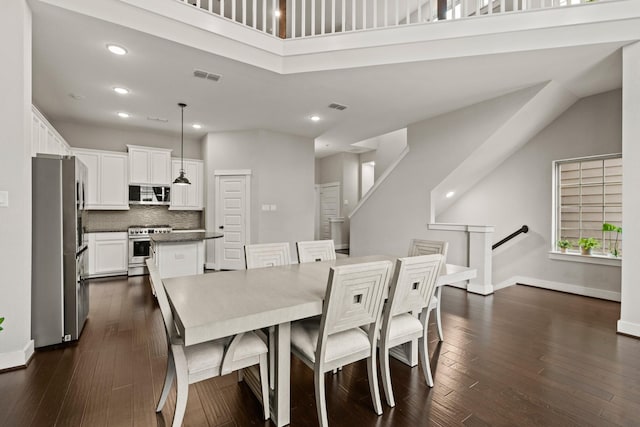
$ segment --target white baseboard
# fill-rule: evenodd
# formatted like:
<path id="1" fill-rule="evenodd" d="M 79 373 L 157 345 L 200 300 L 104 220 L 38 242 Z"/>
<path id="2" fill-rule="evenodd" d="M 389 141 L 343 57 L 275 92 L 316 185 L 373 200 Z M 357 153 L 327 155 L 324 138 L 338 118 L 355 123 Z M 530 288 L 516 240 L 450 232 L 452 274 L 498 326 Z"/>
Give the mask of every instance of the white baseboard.
<path id="1" fill-rule="evenodd" d="M 335 249 L 340 250 L 345 249 L 349 249 L 349 244 L 337 244 L 336 246 L 335 244 Z"/>
<path id="2" fill-rule="evenodd" d="M 591 288 L 579 285 L 552 281 L 522 276 L 514 276 L 493 287 L 496 290 L 504 288 L 513 284 L 520 284 L 552 290 L 601 299 L 620 302 L 621 298 L 620 292 L 617 292 Z"/>
<path id="3" fill-rule="evenodd" d="M 617 332 L 638 337 L 640 337 L 640 324 L 619 320 L 617 323 Z"/>
<path id="4" fill-rule="evenodd" d="M 0 353 L 0 370 L 23 367 L 25 367 L 27 363 L 32 356 L 34 352 L 34 340 L 29 340 L 29 341 L 22 350 L 4 353 Z"/>
<path id="5" fill-rule="evenodd" d="M 217 265 L 215 263 L 211 262 L 206 262 L 205 265 L 205 269 L 214 270 L 218 269 L 217 268 Z"/>
<path id="6" fill-rule="evenodd" d="M 469 282 L 466 287 L 467 292 L 473 293 L 485 296 L 492 294 L 494 291 L 494 289 L 492 285 L 480 285 Z"/>

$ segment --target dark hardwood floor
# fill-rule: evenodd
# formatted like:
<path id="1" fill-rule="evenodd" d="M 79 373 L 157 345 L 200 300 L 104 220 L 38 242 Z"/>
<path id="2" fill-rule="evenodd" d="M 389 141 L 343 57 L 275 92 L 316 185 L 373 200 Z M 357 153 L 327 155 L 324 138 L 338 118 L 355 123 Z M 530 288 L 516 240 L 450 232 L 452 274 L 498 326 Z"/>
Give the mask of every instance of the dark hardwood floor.
<path id="1" fill-rule="evenodd" d="M 420 370 L 392 361 L 392 377 L 397 404 L 394 409 L 384 405 L 384 415 L 376 417 L 370 401 L 365 363 L 346 366 L 342 372 L 327 377 L 327 395 L 329 418 L 332 426 L 519 426 L 640 426 L 640 340 L 614 334 L 620 304 L 516 285 L 487 297 L 468 294 L 458 289 L 446 288 L 443 294 L 444 343 L 430 342 L 435 382 L 433 390 L 426 386 Z M 0 374 L 0 426 L 170 426 L 175 398 L 175 387 L 164 410 L 157 416 L 153 410 L 161 389 L 166 365 L 166 343 L 160 314 L 144 277 L 94 281 L 91 285 L 90 319 L 78 344 L 36 353 L 28 368 Z M 260 419 L 261 407 L 245 384 L 237 382 L 235 374 L 191 385 L 184 426 L 228 426 L 273 425 Z M 291 426 L 317 426 L 312 371 L 293 357 Z M 430 331 L 432 337 L 438 336 L 432 323 Z"/>

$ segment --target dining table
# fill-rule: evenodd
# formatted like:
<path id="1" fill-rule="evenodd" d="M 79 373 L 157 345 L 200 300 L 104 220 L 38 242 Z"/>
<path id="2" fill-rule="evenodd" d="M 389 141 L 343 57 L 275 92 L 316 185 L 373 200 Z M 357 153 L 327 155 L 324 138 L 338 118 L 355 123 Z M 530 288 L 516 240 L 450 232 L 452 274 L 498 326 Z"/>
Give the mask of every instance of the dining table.
<path id="1" fill-rule="evenodd" d="M 169 278 L 163 281 L 177 328 L 186 346 L 193 345 L 245 332 L 273 326 L 275 330 L 274 341 L 270 347 L 274 353 L 275 362 L 270 400 L 271 417 L 276 427 L 290 424 L 290 340 L 291 322 L 322 314 L 322 306 L 326 291 L 330 267 L 351 264 L 388 260 L 395 264 L 397 257 L 386 255 L 365 256 L 340 258 L 329 261 L 305 263 L 245 270 L 238 270 Z M 437 286 L 467 280 L 476 276 L 475 268 L 446 264 L 446 271 L 439 276 Z"/>

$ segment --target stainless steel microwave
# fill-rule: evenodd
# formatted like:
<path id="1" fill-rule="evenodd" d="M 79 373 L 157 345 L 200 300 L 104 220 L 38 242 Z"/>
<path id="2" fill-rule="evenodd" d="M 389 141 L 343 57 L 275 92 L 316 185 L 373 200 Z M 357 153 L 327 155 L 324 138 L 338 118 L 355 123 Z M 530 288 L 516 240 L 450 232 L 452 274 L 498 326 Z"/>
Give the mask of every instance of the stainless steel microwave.
<path id="1" fill-rule="evenodd" d="M 129 185 L 129 204 L 150 205 L 170 205 L 170 187 L 155 186 L 151 186 Z"/>

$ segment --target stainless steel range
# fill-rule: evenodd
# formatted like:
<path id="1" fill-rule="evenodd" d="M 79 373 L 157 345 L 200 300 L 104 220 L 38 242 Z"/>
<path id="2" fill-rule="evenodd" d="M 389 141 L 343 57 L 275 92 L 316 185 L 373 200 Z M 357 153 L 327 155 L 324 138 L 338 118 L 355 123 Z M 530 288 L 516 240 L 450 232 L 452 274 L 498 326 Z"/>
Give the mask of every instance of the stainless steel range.
<path id="1" fill-rule="evenodd" d="M 158 226 L 132 226 L 128 228 L 129 246 L 129 253 L 128 274 L 129 276 L 149 274 L 145 265 L 145 261 L 150 255 L 150 235 L 161 233 L 172 233 L 172 227 L 168 225 L 160 225 Z"/>

